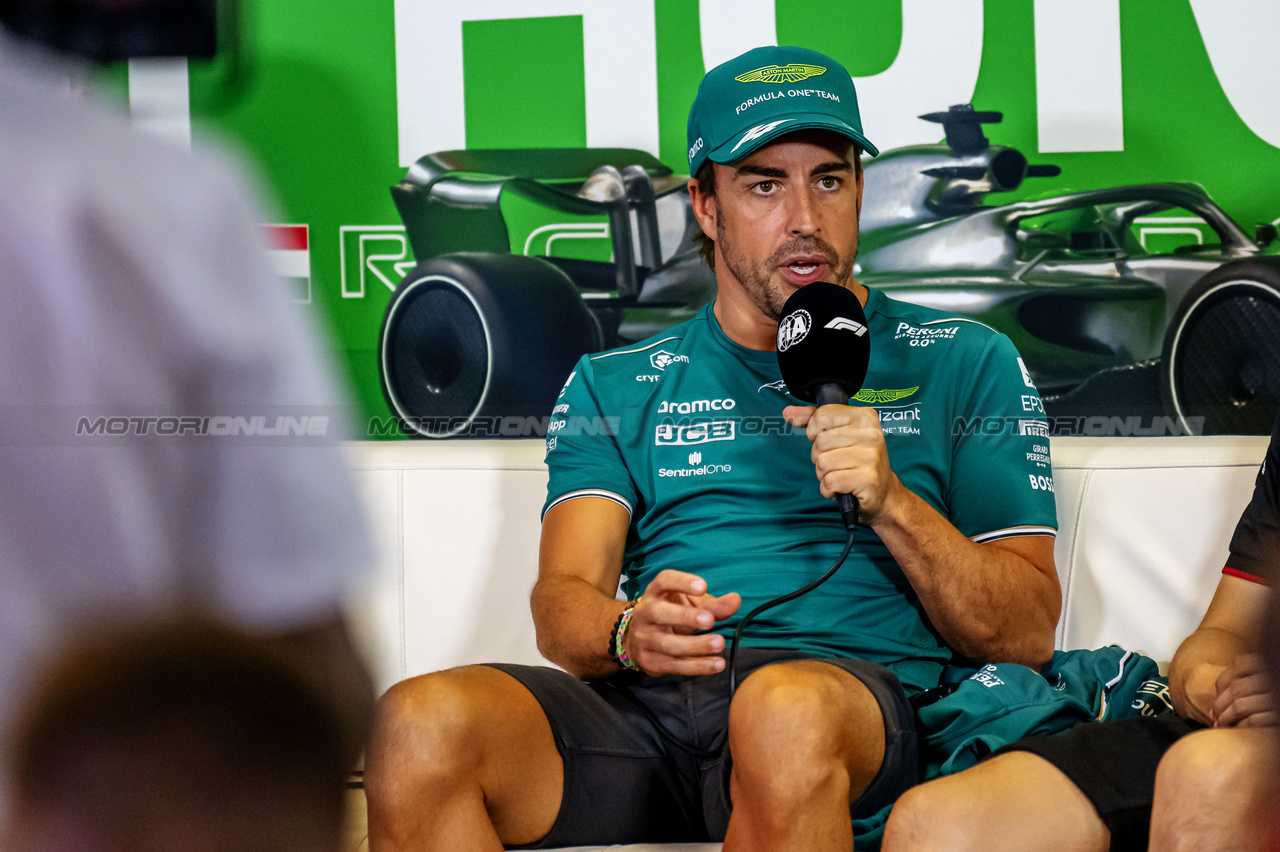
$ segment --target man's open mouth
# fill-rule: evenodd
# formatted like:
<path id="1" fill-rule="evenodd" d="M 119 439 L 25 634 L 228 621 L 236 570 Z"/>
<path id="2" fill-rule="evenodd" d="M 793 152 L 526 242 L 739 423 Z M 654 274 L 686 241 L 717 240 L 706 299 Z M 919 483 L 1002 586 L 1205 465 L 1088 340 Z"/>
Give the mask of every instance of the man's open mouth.
<path id="1" fill-rule="evenodd" d="M 801 256 L 789 260 L 780 267 L 786 277 L 796 284 L 806 284 L 818 279 L 829 270 L 830 265 L 826 259 L 820 256 Z"/>

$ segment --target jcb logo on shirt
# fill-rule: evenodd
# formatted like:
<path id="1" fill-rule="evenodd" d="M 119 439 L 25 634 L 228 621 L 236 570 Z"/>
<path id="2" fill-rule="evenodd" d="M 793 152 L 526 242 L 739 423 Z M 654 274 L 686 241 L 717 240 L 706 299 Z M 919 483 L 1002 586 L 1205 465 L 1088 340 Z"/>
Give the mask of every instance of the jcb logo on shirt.
<path id="1" fill-rule="evenodd" d="M 661 424 L 656 427 L 655 446 L 691 445 L 719 441 L 731 441 L 736 439 L 735 421 L 728 420 L 694 424 L 680 425 L 669 423 Z"/>

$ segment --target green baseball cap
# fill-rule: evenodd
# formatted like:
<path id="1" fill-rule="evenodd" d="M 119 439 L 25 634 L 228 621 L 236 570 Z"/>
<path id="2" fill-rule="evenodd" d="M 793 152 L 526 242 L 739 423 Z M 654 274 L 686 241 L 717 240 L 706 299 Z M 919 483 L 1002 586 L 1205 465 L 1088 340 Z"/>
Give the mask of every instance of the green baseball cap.
<path id="1" fill-rule="evenodd" d="M 693 176 L 708 158 L 717 163 L 734 163 L 780 136 L 799 130 L 817 128 L 832 130 L 849 138 L 873 157 L 879 153 L 863 134 L 856 93 L 850 74 L 838 62 L 816 51 L 797 47 L 771 46 L 755 48 L 710 70 L 702 80 L 689 115 L 687 132 L 689 173 Z"/>

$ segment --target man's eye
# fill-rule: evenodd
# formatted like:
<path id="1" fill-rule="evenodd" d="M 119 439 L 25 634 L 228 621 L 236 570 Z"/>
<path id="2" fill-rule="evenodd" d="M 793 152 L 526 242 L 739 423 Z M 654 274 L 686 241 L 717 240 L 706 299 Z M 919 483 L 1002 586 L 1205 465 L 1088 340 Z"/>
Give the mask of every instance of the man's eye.
<path id="1" fill-rule="evenodd" d="M 825 176 L 819 179 L 819 185 L 822 189 L 829 190 L 833 190 L 839 187 L 840 183 L 839 179 L 831 176 Z"/>
<path id="2" fill-rule="evenodd" d="M 776 182 L 772 181 L 763 181 L 755 185 L 756 191 L 760 194 L 768 195 L 773 193 L 776 188 Z"/>

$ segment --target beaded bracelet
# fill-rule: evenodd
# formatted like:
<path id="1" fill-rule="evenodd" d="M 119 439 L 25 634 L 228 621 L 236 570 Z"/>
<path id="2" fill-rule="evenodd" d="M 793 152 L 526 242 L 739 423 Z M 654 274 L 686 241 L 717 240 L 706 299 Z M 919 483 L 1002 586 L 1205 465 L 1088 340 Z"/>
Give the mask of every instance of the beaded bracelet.
<path id="1" fill-rule="evenodd" d="M 611 634 L 609 645 L 609 656 L 624 669 L 638 670 L 638 666 L 630 659 L 625 648 L 625 639 L 636 602 L 632 600 L 620 614 Z"/>

